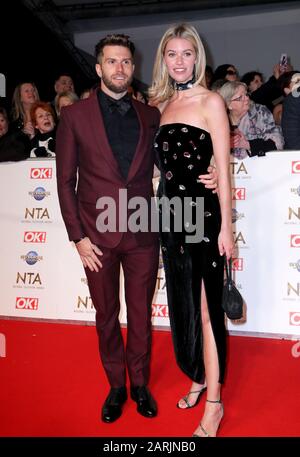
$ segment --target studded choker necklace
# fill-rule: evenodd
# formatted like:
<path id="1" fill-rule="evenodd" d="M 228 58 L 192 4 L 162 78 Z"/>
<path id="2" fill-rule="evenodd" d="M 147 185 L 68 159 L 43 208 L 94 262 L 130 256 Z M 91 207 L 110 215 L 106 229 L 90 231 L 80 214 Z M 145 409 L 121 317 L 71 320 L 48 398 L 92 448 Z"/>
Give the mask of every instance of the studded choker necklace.
<path id="1" fill-rule="evenodd" d="M 193 86 L 195 82 L 195 76 L 192 76 L 194 77 L 190 80 L 184 83 L 179 83 L 175 81 L 174 80 L 173 85 L 174 89 L 179 91 L 191 89 Z"/>

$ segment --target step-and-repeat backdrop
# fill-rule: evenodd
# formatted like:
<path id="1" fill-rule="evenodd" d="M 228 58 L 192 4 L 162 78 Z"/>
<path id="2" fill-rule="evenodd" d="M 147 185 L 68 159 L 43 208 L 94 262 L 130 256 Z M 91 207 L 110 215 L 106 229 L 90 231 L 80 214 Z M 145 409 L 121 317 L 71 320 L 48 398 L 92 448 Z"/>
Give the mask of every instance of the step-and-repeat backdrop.
<path id="1" fill-rule="evenodd" d="M 228 322 L 229 331 L 241 334 L 260 334 L 274 336 L 296 337 L 300 335 L 300 152 L 296 151 L 271 152 L 264 157 L 248 158 L 242 161 L 232 159 L 233 212 L 232 216 L 237 253 L 234 260 L 235 280 L 245 300 L 245 317 L 239 322 Z M 4 163 L 0 165 L 0 190 L 1 194 L 0 209 L 1 223 L 0 228 L 2 265 L 0 279 L 1 294 L 0 305 L 0 315 L 14 317 L 93 322 L 95 313 L 89 293 L 85 274 L 75 247 L 68 240 L 60 212 L 56 188 L 55 160 L 29 160 L 17 163 Z M 169 328 L 167 299 L 163 265 L 160 258 L 156 290 L 152 306 L 153 324 L 158 327 Z M 122 291 L 120 321 L 126 323 L 126 308 Z"/>

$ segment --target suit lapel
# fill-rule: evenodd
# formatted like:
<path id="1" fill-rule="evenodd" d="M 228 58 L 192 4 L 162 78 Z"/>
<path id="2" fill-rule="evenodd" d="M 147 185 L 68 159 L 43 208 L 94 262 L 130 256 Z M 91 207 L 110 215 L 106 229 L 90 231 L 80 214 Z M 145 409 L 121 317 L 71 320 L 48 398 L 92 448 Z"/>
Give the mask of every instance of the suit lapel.
<path id="1" fill-rule="evenodd" d="M 140 132 L 138 144 L 128 173 L 127 182 L 129 182 L 134 176 L 138 170 L 142 162 L 144 157 L 144 153 L 143 146 L 145 144 L 146 128 L 144 119 L 142 113 L 141 106 L 141 102 L 137 102 L 134 100 L 132 100 L 132 103 L 135 110 L 137 114 L 140 127 Z"/>
<path id="2" fill-rule="evenodd" d="M 98 149 L 105 152 L 102 155 L 102 156 L 116 173 L 119 175 L 120 179 L 124 180 L 123 179 L 119 169 L 119 167 L 112 150 L 108 140 L 102 116 L 100 108 L 96 91 L 90 96 L 91 100 L 91 103 L 89 112 L 91 129 L 93 133 L 95 139 L 95 143 Z"/>

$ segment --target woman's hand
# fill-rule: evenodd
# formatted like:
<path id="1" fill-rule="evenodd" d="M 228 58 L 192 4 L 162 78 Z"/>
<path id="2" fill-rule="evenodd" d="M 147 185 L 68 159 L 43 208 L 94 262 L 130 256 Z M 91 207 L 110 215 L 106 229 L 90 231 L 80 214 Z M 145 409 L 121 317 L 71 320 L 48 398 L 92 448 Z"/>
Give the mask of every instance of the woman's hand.
<path id="1" fill-rule="evenodd" d="M 32 122 L 29 121 L 24 124 L 23 132 L 30 137 L 31 140 L 35 135 L 35 130 L 33 126 Z"/>
<path id="2" fill-rule="evenodd" d="M 218 179 L 216 167 L 210 164 L 207 170 L 208 173 L 203 175 L 199 175 L 198 177 L 201 183 L 204 184 L 205 188 L 211 189 L 213 194 L 218 192 Z"/>
<path id="3" fill-rule="evenodd" d="M 250 145 L 244 134 L 238 129 L 235 129 L 230 139 L 231 144 L 231 148 L 237 148 L 250 149 Z"/>
<path id="4" fill-rule="evenodd" d="M 227 259 L 231 258 L 233 255 L 235 247 L 234 244 L 234 240 L 232 230 L 231 228 L 221 228 L 221 230 L 218 237 L 218 244 L 220 255 L 226 255 Z"/>

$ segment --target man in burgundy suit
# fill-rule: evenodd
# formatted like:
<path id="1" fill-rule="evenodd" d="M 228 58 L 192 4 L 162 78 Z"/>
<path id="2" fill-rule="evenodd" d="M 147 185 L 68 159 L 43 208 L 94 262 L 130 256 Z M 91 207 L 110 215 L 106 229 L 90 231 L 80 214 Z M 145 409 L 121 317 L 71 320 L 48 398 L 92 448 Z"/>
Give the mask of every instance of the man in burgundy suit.
<path id="1" fill-rule="evenodd" d="M 156 283 L 159 244 L 157 233 L 143 232 L 99 231 L 95 224 L 100 211 L 95 208 L 98 197 L 111 197 L 115 202 L 117 216 L 119 212 L 119 190 L 127 190 L 127 201 L 136 196 L 143 197 L 149 202 L 153 195 L 152 182 L 154 161 L 153 140 L 159 125 L 160 113 L 157 109 L 131 99 L 126 90 L 132 81 L 134 67 L 133 61 L 134 45 L 126 35 L 110 35 L 101 40 L 96 47 L 96 70 L 101 80 L 100 87 L 88 98 L 63 109 L 57 133 L 57 144 L 56 148 L 58 192 L 61 210 L 70 240 L 75 242 L 87 275 L 90 293 L 96 312 L 96 326 L 99 339 L 100 356 L 111 388 L 102 409 L 102 421 L 113 422 L 121 415 L 123 403 L 127 400 L 126 381 L 126 365 L 128 370 L 131 397 L 137 404 L 137 411 L 145 417 L 154 417 L 157 413 L 157 406 L 148 388 L 151 341 L 151 305 Z M 123 268 L 127 314 L 127 343 L 124 347 L 118 316 L 120 311 L 119 294 L 120 264 Z"/>

